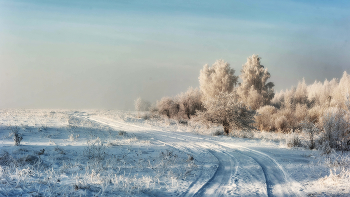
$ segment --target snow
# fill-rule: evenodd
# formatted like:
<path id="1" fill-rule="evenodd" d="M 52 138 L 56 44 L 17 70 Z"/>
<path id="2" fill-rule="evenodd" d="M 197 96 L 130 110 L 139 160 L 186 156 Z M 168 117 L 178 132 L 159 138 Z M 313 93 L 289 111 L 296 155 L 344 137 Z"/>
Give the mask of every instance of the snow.
<path id="1" fill-rule="evenodd" d="M 159 118 L 146 120 L 137 118 L 137 112 L 98 110 L 0 110 L 0 196 L 165 196 L 332 196 L 348 196 L 350 192 L 350 157 L 348 153 L 334 153 L 322 156 L 320 152 L 298 148 L 288 148 L 283 136 L 277 136 L 270 133 L 246 134 L 251 138 L 240 138 L 210 135 L 215 129 L 193 124 L 181 124 L 176 121 Z M 17 128 L 24 137 L 19 146 L 14 145 L 12 130 Z"/>

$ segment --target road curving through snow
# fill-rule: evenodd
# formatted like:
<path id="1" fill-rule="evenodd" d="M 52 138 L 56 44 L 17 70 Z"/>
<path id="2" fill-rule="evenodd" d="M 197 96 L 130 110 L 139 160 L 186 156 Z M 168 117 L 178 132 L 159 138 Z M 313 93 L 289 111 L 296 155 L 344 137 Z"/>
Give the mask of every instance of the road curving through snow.
<path id="1" fill-rule="evenodd" d="M 212 167 L 204 167 L 201 174 L 198 177 L 182 195 L 186 197 L 191 196 L 197 197 L 200 196 L 293 196 L 306 196 L 301 190 L 301 185 L 291 179 L 280 164 L 272 157 L 260 151 L 238 145 L 225 142 L 205 136 L 199 137 L 191 133 L 182 133 L 165 131 L 161 130 L 127 123 L 102 117 L 95 116 L 93 117 L 80 117 L 83 118 L 88 118 L 93 121 L 123 130 L 137 131 L 164 144 L 194 155 L 195 159 L 201 162 L 203 154 L 209 154 L 217 159 L 218 166 L 209 177 L 205 172 L 210 170 Z"/>

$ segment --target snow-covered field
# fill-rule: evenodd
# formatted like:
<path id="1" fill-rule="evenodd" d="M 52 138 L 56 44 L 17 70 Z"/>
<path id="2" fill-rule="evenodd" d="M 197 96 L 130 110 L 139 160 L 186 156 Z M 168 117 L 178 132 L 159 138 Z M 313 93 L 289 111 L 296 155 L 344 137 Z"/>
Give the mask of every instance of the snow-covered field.
<path id="1" fill-rule="evenodd" d="M 260 133 L 254 134 L 253 139 L 209 135 L 214 129 L 208 129 L 200 125 L 183 124 L 168 119 L 140 119 L 137 112 L 130 112 L 99 110 L 0 110 L 0 196 L 350 196 L 350 157 L 348 153 L 334 153 L 322 156 L 320 152 L 297 148 L 288 148 L 282 134 Z M 23 136 L 19 146 L 14 146 L 14 132 Z"/>

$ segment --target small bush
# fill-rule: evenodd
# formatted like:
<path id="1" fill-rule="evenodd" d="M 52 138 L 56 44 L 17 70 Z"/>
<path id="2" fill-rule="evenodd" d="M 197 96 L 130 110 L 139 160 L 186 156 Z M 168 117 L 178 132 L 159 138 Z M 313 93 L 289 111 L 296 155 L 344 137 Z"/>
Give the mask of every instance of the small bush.
<path id="1" fill-rule="evenodd" d="M 321 120 L 323 115 L 324 109 L 323 107 L 319 106 L 314 106 L 314 107 L 308 110 L 308 116 L 310 120 L 310 122 L 315 123 L 319 123 Z"/>
<path id="2" fill-rule="evenodd" d="M 147 113 L 145 113 L 141 115 L 141 118 L 145 120 L 149 120 L 151 118 L 151 114 Z"/>
<path id="3" fill-rule="evenodd" d="M 11 128 L 13 136 L 14 136 L 13 139 L 15 143 L 16 146 L 19 146 L 21 141 L 23 140 L 23 135 L 19 133 L 19 129 L 20 130 L 16 125 L 15 127 Z"/>
<path id="4" fill-rule="evenodd" d="M 194 160 L 194 157 L 192 155 L 188 154 L 188 159 L 185 161 L 190 162 Z"/>
<path id="5" fill-rule="evenodd" d="M 173 118 L 177 117 L 178 113 L 180 109 L 180 105 L 177 100 L 173 99 L 169 97 L 164 97 L 159 101 L 157 101 L 157 105 L 158 111 L 159 114 L 164 115 L 169 118 Z"/>
<path id="6" fill-rule="evenodd" d="M 106 155 L 105 151 L 105 147 L 99 138 L 98 139 L 90 141 L 87 142 L 87 146 L 84 151 L 84 155 L 89 159 L 93 159 L 100 160 L 100 161 L 104 159 Z"/>
<path id="7" fill-rule="evenodd" d="M 257 115 L 255 116 L 256 126 L 258 128 L 262 131 L 273 131 L 275 128 L 273 116 L 277 111 L 277 109 L 273 106 L 267 105 L 262 107 L 257 110 Z"/>
<path id="8" fill-rule="evenodd" d="M 23 157 L 18 160 L 21 164 L 25 165 L 26 164 L 34 165 L 35 164 L 39 161 L 39 158 L 37 156 L 31 155 L 27 155 Z"/>
<path id="9" fill-rule="evenodd" d="M 316 143 L 315 138 L 316 136 L 319 132 L 319 128 L 309 120 L 306 120 L 301 123 L 303 131 L 304 132 L 308 135 L 309 139 L 308 147 L 311 149 L 317 148 L 316 147 Z"/>
<path id="10" fill-rule="evenodd" d="M 288 125 L 288 121 L 286 117 L 284 116 L 280 116 L 282 117 L 278 117 L 275 121 L 275 125 L 276 129 L 279 129 L 277 130 L 283 132 L 287 131 Z"/>
<path id="11" fill-rule="evenodd" d="M 297 135 L 293 134 L 292 135 L 291 137 L 287 139 L 287 146 L 290 147 L 301 147 L 302 145 L 301 141 Z"/>
<path id="12" fill-rule="evenodd" d="M 184 125 L 188 125 L 188 121 L 186 120 L 181 119 L 177 121 L 179 122 L 177 123 Z"/>
<path id="13" fill-rule="evenodd" d="M 4 150 L 0 155 L 0 165 L 4 166 L 8 166 L 12 163 L 16 161 L 15 160 L 8 152 Z"/>
<path id="14" fill-rule="evenodd" d="M 333 149 L 340 150 L 349 150 L 350 148 L 350 144 L 348 143 L 350 139 L 350 123 L 345 120 L 344 118 L 346 114 L 346 111 L 342 109 L 336 108 L 332 108 L 334 109 L 329 109 L 327 114 L 323 116 L 323 130 L 321 138 L 321 143 L 326 142 L 328 142 L 329 146 Z"/>
<path id="15" fill-rule="evenodd" d="M 224 134 L 224 131 L 221 129 L 217 129 L 211 134 L 214 136 L 219 136 Z"/>

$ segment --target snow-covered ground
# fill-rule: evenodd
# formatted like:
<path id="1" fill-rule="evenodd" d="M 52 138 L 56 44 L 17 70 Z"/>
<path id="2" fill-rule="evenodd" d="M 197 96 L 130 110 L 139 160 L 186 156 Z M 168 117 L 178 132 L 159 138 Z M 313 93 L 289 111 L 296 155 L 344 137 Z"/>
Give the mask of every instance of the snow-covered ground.
<path id="1" fill-rule="evenodd" d="M 161 119 L 146 119 L 136 118 L 139 114 L 135 112 L 96 110 L 0 110 L 0 196 L 350 196 L 350 157 L 348 153 L 333 153 L 329 155 L 322 155 L 317 151 L 289 148 L 281 138 L 271 137 L 271 133 L 259 134 L 262 139 L 235 138 L 231 137 L 209 135 L 211 130 L 199 125 L 183 124 L 171 120 Z M 13 133 L 16 131 L 24 136 L 19 146 L 14 146 Z"/>

